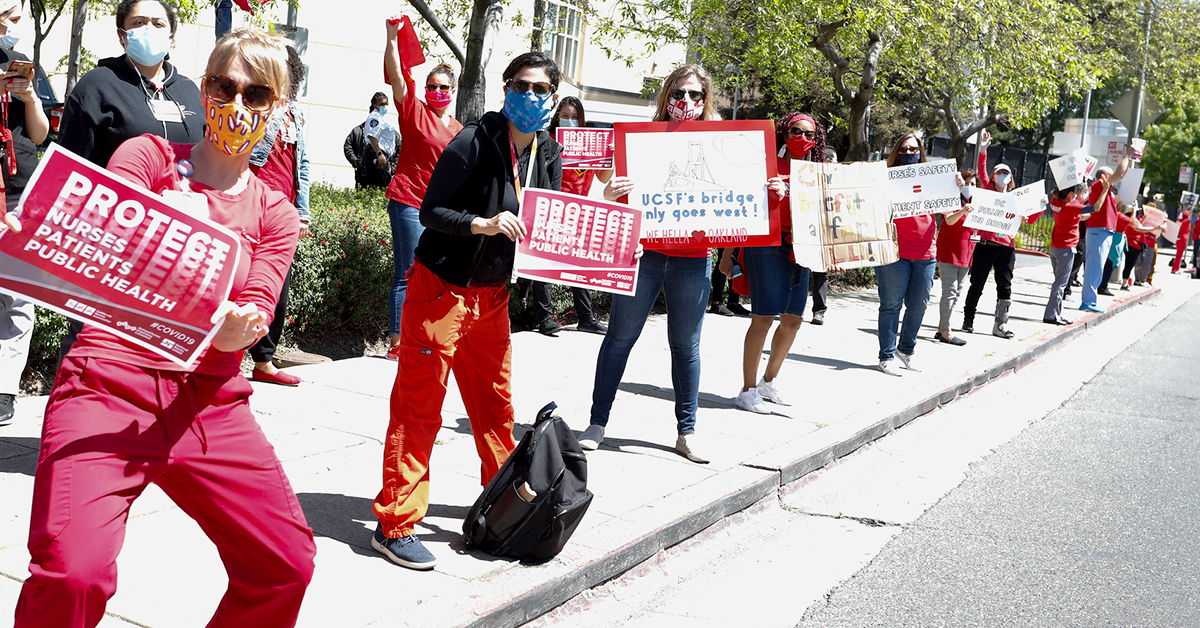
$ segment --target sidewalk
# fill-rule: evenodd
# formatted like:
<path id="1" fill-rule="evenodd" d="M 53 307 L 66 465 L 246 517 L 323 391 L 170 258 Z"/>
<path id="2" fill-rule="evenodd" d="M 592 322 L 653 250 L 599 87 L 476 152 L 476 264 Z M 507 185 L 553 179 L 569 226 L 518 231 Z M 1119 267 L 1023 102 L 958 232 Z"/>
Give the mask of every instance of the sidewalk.
<path id="1" fill-rule="evenodd" d="M 252 405 L 283 462 L 318 541 L 317 570 L 300 618 L 300 626 L 516 626 L 617 575 L 654 554 L 775 493 L 785 485 L 938 406 L 1032 360 L 1128 308 L 1158 297 L 1171 309 L 1200 292 L 1200 282 L 1169 273 L 1168 249 L 1159 259 L 1156 286 L 1100 300 L 1107 313 L 1081 315 L 1077 289 L 1063 313 L 1077 324 L 1060 328 L 1040 322 L 1051 277 L 1047 258 L 1018 255 L 1010 326 L 1018 336 L 1008 341 L 990 336 L 996 289 L 990 281 L 979 307 L 976 330 L 964 348 L 934 342 L 939 285 L 936 281 L 915 356 L 920 371 L 894 378 L 875 371 L 877 297 L 874 290 L 832 296 L 825 326 L 803 325 L 778 381 L 793 405 L 759 416 L 734 408 L 733 398 L 740 389 L 741 347 L 748 320 L 707 315 L 701 345 L 703 365 L 697 435 L 714 462 L 694 465 L 674 452 L 675 429 L 665 317 L 652 317 L 632 353 L 601 449 L 589 454 L 589 488 L 597 495 L 588 514 L 562 555 L 533 568 L 463 550 L 461 520 L 479 493 L 479 463 L 459 395 L 452 389 L 445 402 L 443 427 L 432 461 L 432 505 L 418 533 L 440 562 L 435 572 L 418 573 L 393 565 L 369 548 L 375 521 L 369 507 L 380 485 L 382 444 L 395 363 L 379 358 L 361 358 L 289 369 L 306 381 L 294 389 L 256 383 Z M 101 626 L 195 627 L 206 622 L 226 587 L 224 573 L 212 543 L 156 488 L 152 487 L 134 506 L 120 563 L 120 585 Z M 599 336 L 566 331 L 551 339 L 531 332 L 514 335 L 514 391 L 520 437 L 543 404 L 555 400 L 561 414 L 576 431 L 586 428 Z M 8 626 L 29 559 L 25 544 L 43 398 L 19 399 L 15 423 L 0 431 L 0 487 L 9 505 L 0 525 L 0 609 L 0 627 Z M 952 323 L 961 325 L 961 303 Z"/>

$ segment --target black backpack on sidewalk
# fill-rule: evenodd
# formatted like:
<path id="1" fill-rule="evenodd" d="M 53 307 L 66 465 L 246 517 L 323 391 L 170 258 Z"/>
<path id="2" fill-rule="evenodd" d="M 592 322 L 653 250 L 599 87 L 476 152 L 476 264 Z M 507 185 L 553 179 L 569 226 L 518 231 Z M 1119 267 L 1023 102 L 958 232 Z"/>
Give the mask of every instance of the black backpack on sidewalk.
<path id="1" fill-rule="evenodd" d="M 470 510 L 464 522 L 463 531 L 467 548 L 532 563 L 548 560 L 559 553 L 579 524 L 594 496 L 586 487 L 587 477 L 586 458 L 574 434 L 560 417 L 552 414 L 557 406 L 552 402 L 539 411 L 535 425 L 521 440 Z"/>

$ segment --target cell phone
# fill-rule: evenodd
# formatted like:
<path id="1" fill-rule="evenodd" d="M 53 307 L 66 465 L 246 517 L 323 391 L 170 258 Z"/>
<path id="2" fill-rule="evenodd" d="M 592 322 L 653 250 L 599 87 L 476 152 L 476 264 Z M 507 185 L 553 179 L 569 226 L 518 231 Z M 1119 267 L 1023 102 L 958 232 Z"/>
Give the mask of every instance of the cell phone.
<path id="1" fill-rule="evenodd" d="M 12 60 L 9 65 L 7 71 L 12 72 L 23 78 L 32 80 L 35 65 L 32 61 L 20 60 Z"/>

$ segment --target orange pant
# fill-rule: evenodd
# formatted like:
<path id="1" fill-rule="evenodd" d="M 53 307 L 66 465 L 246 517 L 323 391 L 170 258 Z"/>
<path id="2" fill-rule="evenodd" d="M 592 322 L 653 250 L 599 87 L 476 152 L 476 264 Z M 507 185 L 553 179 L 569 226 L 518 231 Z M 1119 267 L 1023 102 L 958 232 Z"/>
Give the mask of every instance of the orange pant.
<path id="1" fill-rule="evenodd" d="M 398 371 L 391 395 L 390 420 L 383 459 L 383 486 L 372 506 L 386 536 L 394 538 L 413 534 L 415 524 L 425 516 L 429 502 L 429 460 L 442 420 L 441 411 L 451 368 L 459 387 L 481 460 L 481 483 L 486 486 L 515 447 L 512 432 L 514 417 L 511 394 L 511 344 L 508 311 L 508 291 L 504 286 L 463 288 L 446 283 L 417 261 L 409 270 L 407 294 L 402 315 Z"/>

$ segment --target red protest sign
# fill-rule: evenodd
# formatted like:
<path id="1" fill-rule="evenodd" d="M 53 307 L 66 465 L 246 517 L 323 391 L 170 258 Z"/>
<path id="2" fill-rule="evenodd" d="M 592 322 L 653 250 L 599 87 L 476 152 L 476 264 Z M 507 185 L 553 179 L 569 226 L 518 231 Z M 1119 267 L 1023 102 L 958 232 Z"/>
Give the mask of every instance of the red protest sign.
<path id="1" fill-rule="evenodd" d="M 612 129 L 590 128 L 560 127 L 556 130 L 556 139 L 562 147 L 562 169 L 597 170 L 611 170 L 614 166 L 614 143 L 615 133 Z"/>
<path id="2" fill-rule="evenodd" d="M 634 259 L 640 234 L 641 212 L 622 204 L 601 201 L 587 197 L 541 189 L 527 189 L 522 192 L 520 219 L 525 225 L 527 236 L 517 245 L 513 271 L 520 277 L 632 296 L 636 288 L 638 262 Z"/>
<path id="3" fill-rule="evenodd" d="M 19 215 L 23 229 L 18 233 L 7 231 L 0 235 L 0 289 L 20 295 L 63 314 L 103 328 L 185 366 L 202 355 L 217 327 L 210 319 L 220 304 L 227 299 L 237 270 L 240 245 L 239 238 L 221 226 L 168 205 L 164 199 L 52 144 L 24 191 Z"/>

